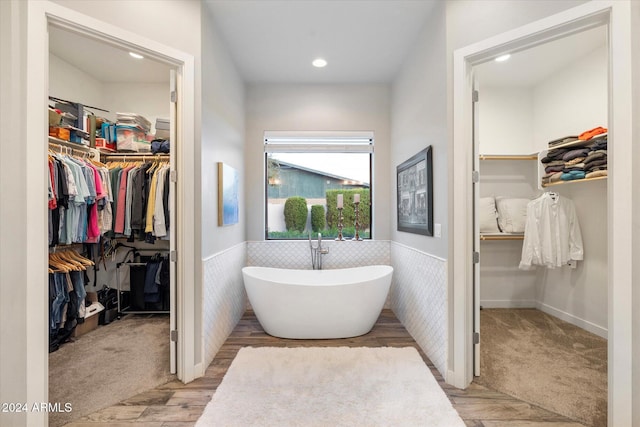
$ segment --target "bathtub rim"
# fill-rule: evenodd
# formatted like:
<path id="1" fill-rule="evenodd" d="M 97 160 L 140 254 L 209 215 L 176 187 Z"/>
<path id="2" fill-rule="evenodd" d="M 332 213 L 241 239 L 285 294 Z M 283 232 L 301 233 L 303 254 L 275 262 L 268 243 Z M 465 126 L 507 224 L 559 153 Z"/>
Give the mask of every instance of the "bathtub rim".
<path id="1" fill-rule="evenodd" d="M 248 275 L 253 278 L 258 279 L 266 283 L 291 286 L 338 286 L 353 285 L 388 276 L 394 274 L 394 269 L 392 265 L 378 264 L 373 265 L 320 270 L 304 269 L 295 269 L 275 267 L 253 266 L 246 266 L 242 268 L 242 272 L 243 276 Z M 267 278 L 252 273 L 259 270 L 267 271 L 271 274 L 277 271 L 288 272 L 292 272 L 290 276 L 283 275 L 277 278 Z M 328 282 L 316 283 L 308 283 L 301 280 L 311 276 L 319 277 L 324 276 Z M 366 270 L 374 270 L 383 270 L 380 274 L 368 276 L 358 273 Z M 338 276 L 339 272 L 343 273 Z"/>

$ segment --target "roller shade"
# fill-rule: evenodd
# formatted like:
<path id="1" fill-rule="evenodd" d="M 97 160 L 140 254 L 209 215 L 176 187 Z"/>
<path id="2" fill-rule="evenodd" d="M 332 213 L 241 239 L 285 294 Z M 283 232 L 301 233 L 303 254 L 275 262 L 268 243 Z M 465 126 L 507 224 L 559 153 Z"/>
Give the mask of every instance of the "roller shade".
<path id="1" fill-rule="evenodd" d="M 286 131 L 276 132 L 269 131 L 264 133 L 264 149 L 265 153 L 271 153 L 286 152 L 290 153 L 297 152 L 347 152 L 372 153 L 374 150 L 374 136 L 373 132 L 366 131 L 362 132 L 347 132 L 343 131 L 329 132 Z"/>

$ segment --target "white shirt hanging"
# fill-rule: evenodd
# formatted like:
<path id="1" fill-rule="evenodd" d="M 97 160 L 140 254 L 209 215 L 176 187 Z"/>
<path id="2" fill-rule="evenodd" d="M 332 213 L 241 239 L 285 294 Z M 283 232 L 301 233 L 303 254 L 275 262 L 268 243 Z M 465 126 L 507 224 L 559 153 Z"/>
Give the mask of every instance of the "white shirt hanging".
<path id="1" fill-rule="evenodd" d="M 520 269 L 529 269 L 536 265 L 545 266 L 549 268 L 561 267 L 568 264 L 570 260 L 583 260 L 583 246 L 580 228 L 573 201 L 554 193 L 547 192 L 527 205 L 527 215 L 521 261 L 519 265 Z"/>

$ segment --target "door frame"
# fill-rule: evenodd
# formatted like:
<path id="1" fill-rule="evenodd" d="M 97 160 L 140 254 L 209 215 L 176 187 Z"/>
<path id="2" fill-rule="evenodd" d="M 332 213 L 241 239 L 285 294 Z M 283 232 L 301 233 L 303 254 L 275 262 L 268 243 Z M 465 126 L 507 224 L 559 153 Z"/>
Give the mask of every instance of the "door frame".
<path id="1" fill-rule="evenodd" d="M 480 194 L 480 186 L 479 175 L 480 171 L 479 152 L 479 102 L 477 95 L 479 92 L 479 82 L 472 73 L 471 77 L 472 83 L 472 97 L 467 101 L 471 102 L 472 138 L 472 174 L 475 170 L 477 174 L 472 181 L 472 215 L 473 241 L 473 256 L 478 258 L 472 260 L 473 278 L 473 291 L 472 295 L 473 315 L 473 376 L 480 376 L 481 368 L 481 362 L 480 358 L 481 350 L 481 342 L 480 295 L 481 290 L 480 273 L 480 233 L 478 213 Z"/>
<path id="2" fill-rule="evenodd" d="M 502 53 L 522 50 L 591 27 L 604 24 L 608 26 L 609 68 L 608 86 L 609 98 L 608 126 L 610 136 L 616 141 L 609 151 L 610 176 L 607 183 L 608 241 L 608 361 L 608 425 L 632 425 L 632 330 L 632 290 L 633 248 L 631 235 L 633 195 L 632 186 L 632 147 L 631 6 L 629 1 L 592 1 L 563 12 L 454 51 L 453 86 L 453 140 L 450 179 L 451 209 L 450 216 L 451 228 L 449 257 L 452 295 L 449 299 L 453 322 L 449 338 L 453 355 L 447 377 L 447 382 L 465 389 L 473 379 L 473 219 L 471 215 L 473 201 L 472 172 L 472 107 L 471 100 L 473 85 L 471 68 Z"/>
<path id="3" fill-rule="evenodd" d="M 26 184 L 27 204 L 30 225 L 27 240 L 30 267 L 25 285 L 32 310 L 27 328 L 27 341 L 33 368 L 32 374 L 27 380 L 27 386 L 35 401 L 47 402 L 48 390 L 48 369 L 47 298 L 41 283 L 47 283 L 47 215 L 41 201 L 46 199 L 47 179 L 45 169 L 47 156 L 46 141 L 48 122 L 46 108 L 48 97 L 48 74 L 49 66 L 48 27 L 49 23 L 116 46 L 134 49 L 150 57 L 176 67 L 178 76 L 177 135 L 180 142 L 175 153 L 177 172 L 176 225 L 177 269 L 176 281 L 177 303 L 177 376 L 186 383 L 203 374 L 196 364 L 195 343 L 195 313 L 187 308 L 195 306 L 195 240 L 195 221 L 187 219 L 195 212 L 195 116 L 195 61 L 194 56 L 48 1 L 29 1 L 27 6 L 26 99 L 26 119 L 30 122 L 25 135 L 26 155 L 25 164 L 29 171 Z M 29 414 L 34 421 L 43 417 L 46 423 L 46 414 Z"/>

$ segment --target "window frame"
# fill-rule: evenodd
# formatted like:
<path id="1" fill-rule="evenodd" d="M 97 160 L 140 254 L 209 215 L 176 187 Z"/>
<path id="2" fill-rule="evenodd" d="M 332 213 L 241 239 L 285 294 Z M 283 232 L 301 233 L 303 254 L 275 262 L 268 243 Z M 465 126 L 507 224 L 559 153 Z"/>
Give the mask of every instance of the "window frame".
<path id="1" fill-rule="evenodd" d="M 373 240 L 374 233 L 373 220 L 374 215 L 373 211 L 374 203 L 373 191 L 374 185 L 374 166 L 375 136 L 373 131 L 265 131 L 263 141 L 263 166 L 264 200 L 263 204 L 264 214 L 264 241 L 294 241 L 302 239 L 269 237 L 269 222 L 268 205 L 269 199 L 268 192 L 269 188 L 268 165 L 269 154 L 278 153 L 369 153 L 369 236 L 364 240 Z"/>

